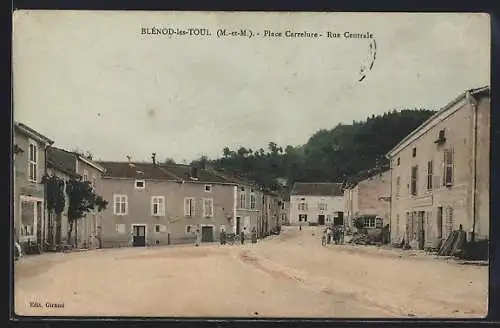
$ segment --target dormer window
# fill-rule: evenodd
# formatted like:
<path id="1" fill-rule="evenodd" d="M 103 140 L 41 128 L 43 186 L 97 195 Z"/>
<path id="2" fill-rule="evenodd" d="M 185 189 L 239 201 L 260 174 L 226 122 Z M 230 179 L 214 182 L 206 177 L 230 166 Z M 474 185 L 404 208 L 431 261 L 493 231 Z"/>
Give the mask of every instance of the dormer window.
<path id="1" fill-rule="evenodd" d="M 135 180 L 135 188 L 138 189 L 144 189 L 145 187 L 145 180 Z"/>
<path id="2" fill-rule="evenodd" d="M 445 134 L 445 130 L 443 129 L 439 131 L 437 140 L 435 140 L 435 143 L 439 145 L 443 144 L 444 142 L 445 144 L 446 139 Z"/>
<path id="3" fill-rule="evenodd" d="M 246 188 L 242 187 L 240 189 L 242 192 L 246 190 L 244 189 Z"/>
<path id="4" fill-rule="evenodd" d="M 204 191 L 207 192 L 211 192 L 212 190 L 212 186 L 210 185 L 205 185 L 204 187 Z"/>

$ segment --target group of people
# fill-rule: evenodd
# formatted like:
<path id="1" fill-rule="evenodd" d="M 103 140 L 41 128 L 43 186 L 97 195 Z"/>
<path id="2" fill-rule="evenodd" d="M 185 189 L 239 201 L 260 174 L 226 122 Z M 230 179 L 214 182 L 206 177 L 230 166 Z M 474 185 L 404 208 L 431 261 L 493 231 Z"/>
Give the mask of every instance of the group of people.
<path id="1" fill-rule="evenodd" d="M 222 228 L 220 232 L 220 237 L 219 237 L 221 245 L 225 245 L 227 242 L 227 238 L 225 230 Z M 255 226 L 252 230 L 251 235 L 251 239 L 252 243 L 256 243 L 257 241 L 257 232 Z M 245 235 L 246 227 L 242 229 L 239 235 L 240 238 L 239 238 L 242 245 L 245 243 Z"/>
<path id="2" fill-rule="evenodd" d="M 329 244 L 333 241 L 337 244 L 343 244 L 344 238 L 344 231 L 342 226 L 327 226 L 323 232 L 326 236 L 327 244 Z"/>

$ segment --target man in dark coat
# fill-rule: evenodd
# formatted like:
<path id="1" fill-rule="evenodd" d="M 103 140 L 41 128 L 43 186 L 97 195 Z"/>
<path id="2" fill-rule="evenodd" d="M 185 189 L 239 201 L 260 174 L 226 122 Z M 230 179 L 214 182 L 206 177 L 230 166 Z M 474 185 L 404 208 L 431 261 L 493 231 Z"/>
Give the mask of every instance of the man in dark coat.
<path id="1" fill-rule="evenodd" d="M 252 243 L 256 243 L 257 241 L 257 232 L 255 226 L 252 231 Z"/>
<path id="2" fill-rule="evenodd" d="M 226 241 L 226 235 L 224 229 L 225 228 L 221 228 L 220 235 L 220 241 L 221 245 L 225 245 Z"/>
<path id="3" fill-rule="evenodd" d="M 243 245 L 244 243 L 245 234 L 244 233 L 244 228 L 240 233 L 241 244 Z"/>

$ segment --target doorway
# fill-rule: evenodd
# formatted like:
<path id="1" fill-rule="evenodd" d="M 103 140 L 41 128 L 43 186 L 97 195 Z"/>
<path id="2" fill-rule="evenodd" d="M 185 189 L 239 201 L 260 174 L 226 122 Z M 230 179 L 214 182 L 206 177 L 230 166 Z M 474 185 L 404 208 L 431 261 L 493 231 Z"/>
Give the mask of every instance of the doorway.
<path id="1" fill-rule="evenodd" d="M 236 234 L 240 234 L 241 230 L 241 219 L 240 217 L 236 217 Z"/>
<path id="2" fill-rule="evenodd" d="M 133 230 L 133 246 L 136 247 L 145 247 L 146 245 L 146 225 L 134 225 L 132 226 Z"/>
<path id="3" fill-rule="evenodd" d="M 420 250 L 424 249 L 425 241 L 425 212 L 423 211 L 419 211 L 418 214 L 418 219 L 417 223 L 418 227 L 418 249 Z"/>
<path id="4" fill-rule="evenodd" d="M 325 225 L 325 215 L 318 215 L 318 224 L 321 225 Z"/>
<path id="5" fill-rule="evenodd" d="M 43 239 L 43 234 L 42 232 L 44 227 L 42 226 L 43 216 L 42 202 L 37 200 L 36 205 L 36 214 L 37 228 L 36 232 L 37 242 L 38 245 L 43 245 L 44 240 Z"/>
<path id="6" fill-rule="evenodd" d="M 443 207 L 441 206 L 440 205 L 437 209 L 437 236 L 435 236 L 439 239 L 442 239 L 443 235 Z"/>
<path id="7" fill-rule="evenodd" d="M 213 242 L 214 240 L 214 235 L 213 230 L 214 232 L 213 226 L 202 226 L 202 242 Z"/>

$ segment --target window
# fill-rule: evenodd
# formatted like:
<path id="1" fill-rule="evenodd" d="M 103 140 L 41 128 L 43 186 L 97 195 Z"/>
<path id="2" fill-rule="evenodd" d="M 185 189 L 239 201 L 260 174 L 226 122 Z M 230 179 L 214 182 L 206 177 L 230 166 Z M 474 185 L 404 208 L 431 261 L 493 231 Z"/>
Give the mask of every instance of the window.
<path id="1" fill-rule="evenodd" d="M 242 187 L 241 186 L 240 191 L 244 192 L 246 190 L 244 189 L 246 188 Z"/>
<path id="2" fill-rule="evenodd" d="M 184 205 L 184 215 L 187 216 L 195 216 L 195 199 L 193 198 L 185 198 Z"/>
<path id="3" fill-rule="evenodd" d="M 417 151 L 415 146 L 412 150 L 412 157 L 416 157 L 416 153 Z"/>
<path id="4" fill-rule="evenodd" d="M 205 185 L 204 188 L 205 192 L 211 192 L 212 190 L 212 186 L 210 185 Z"/>
<path id="5" fill-rule="evenodd" d="M 307 215 L 305 214 L 300 214 L 299 217 L 299 222 L 303 222 L 301 221 L 307 222 Z"/>
<path id="6" fill-rule="evenodd" d="M 88 177 L 88 173 L 85 169 L 83 172 L 82 180 L 85 181 L 89 181 Z"/>
<path id="7" fill-rule="evenodd" d="M 94 188 L 95 190 L 96 186 L 96 177 L 94 174 L 92 177 L 92 183 L 91 181 L 92 188 Z"/>
<path id="8" fill-rule="evenodd" d="M 243 192 L 241 192 L 239 196 L 239 207 L 242 208 L 246 208 L 246 194 Z"/>
<path id="9" fill-rule="evenodd" d="M 427 190 L 432 190 L 433 188 L 433 162 L 431 159 L 427 164 Z"/>
<path id="10" fill-rule="evenodd" d="M 128 211 L 128 197 L 125 195 L 114 195 L 113 200 L 114 198 L 114 215 L 122 216 L 127 215 Z"/>
<path id="11" fill-rule="evenodd" d="M 190 234 L 192 231 L 191 225 L 186 225 L 186 230 L 185 230 L 187 234 Z"/>
<path id="12" fill-rule="evenodd" d="M 318 208 L 320 211 L 324 211 L 327 210 L 327 204 L 323 201 L 322 201 L 318 203 Z"/>
<path id="13" fill-rule="evenodd" d="M 151 212 L 152 216 L 164 216 L 165 214 L 165 203 L 164 196 L 155 196 L 151 197 Z"/>
<path id="14" fill-rule="evenodd" d="M 29 171 L 28 178 L 29 176 L 29 181 L 33 182 L 37 182 L 37 177 L 38 165 L 37 167 L 38 161 L 38 148 L 35 142 L 30 142 L 29 147 L 29 156 L 28 160 L 29 164 Z"/>
<path id="15" fill-rule="evenodd" d="M 453 168 L 454 160 L 453 156 L 454 154 L 453 149 L 445 149 L 444 152 L 444 175 L 443 184 L 448 187 L 453 185 Z"/>
<path id="16" fill-rule="evenodd" d="M 400 195 L 400 185 L 401 181 L 399 180 L 401 180 L 399 176 L 396 179 L 396 197 L 399 197 Z"/>
<path id="17" fill-rule="evenodd" d="M 120 234 L 125 234 L 126 232 L 126 228 L 125 224 L 116 224 L 116 232 Z"/>
<path id="18" fill-rule="evenodd" d="M 135 188 L 138 189 L 144 189 L 145 187 L 145 180 L 135 180 Z"/>
<path id="19" fill-rule="evenodd" d="M 158 233 L 161 231 L 161 226 L 158 224 L 156 224 L 155 227 L 155 232 Z"/>
<path id="20" fill-rule="evenodd" d="M 304 211 L 308 209 L 307 203 L 303 202 L 302 202 L 298 204 L 298 210 L 300 211 Z"/>
<path id="21" fill-rule="evenodd" d="M 397 161 L 397 166 L 401 165 L 400 164 L 400 159 L 398 156 Z"/>
<path id="22" fill-rule="evenodd" d="M 203 216 L 206 217 L 213 217 L 214 213 L 213 208 L 213 199 L 211 198 L 205 198 L 203 201 Z"/>
<path id="23" fill-rule="evenodd" d="M 410 191 L 411 195 L 417 195 L 417 188 L 418 170 L 418 166 L 414 166 L 412 167 L 411 168 L 411 182 Z"/>
<path id="24" fill-rule="evenodd" d="M 364 218 L 364 226 L 368 228 L 376 228 L 376 217 L 367 217 L 369 218 Z"/>
<path id="25" fill-rule="evenodd" d="M 250 207 L 251 209 L 255 209 L 256 207 L 256 195 L 253 193 L 251 193 L 250 196 Z"/>

